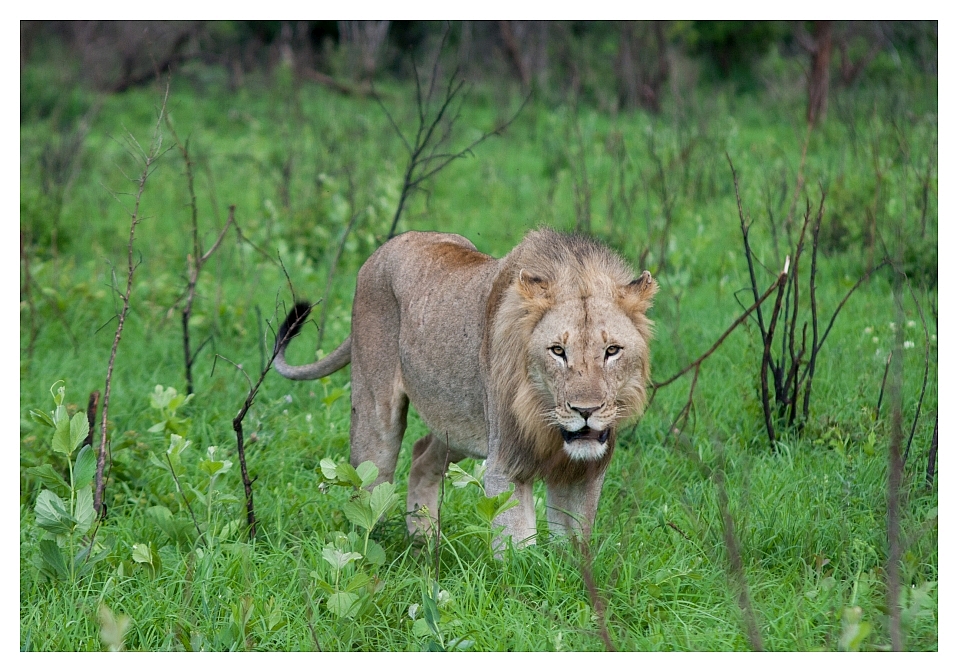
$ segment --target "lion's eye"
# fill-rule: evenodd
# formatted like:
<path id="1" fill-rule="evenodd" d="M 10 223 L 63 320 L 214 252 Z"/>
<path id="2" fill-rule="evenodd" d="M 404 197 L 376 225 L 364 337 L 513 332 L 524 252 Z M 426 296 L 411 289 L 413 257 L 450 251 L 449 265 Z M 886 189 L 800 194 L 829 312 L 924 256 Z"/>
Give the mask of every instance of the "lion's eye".
<path id="1" fill-rule="evenodd" d="M 616 355 L 620 353 L 622 349 L 621 346 L 613 345 L 607 347 L 605 352 L 606 358 L 614 357 Z"/>
<path id="2" fill-rule="evenodd" d="M 561 346 L 555 345 L 549 348 L 550 352 L 556 356 L 565 359 L 565 351 Z"/>

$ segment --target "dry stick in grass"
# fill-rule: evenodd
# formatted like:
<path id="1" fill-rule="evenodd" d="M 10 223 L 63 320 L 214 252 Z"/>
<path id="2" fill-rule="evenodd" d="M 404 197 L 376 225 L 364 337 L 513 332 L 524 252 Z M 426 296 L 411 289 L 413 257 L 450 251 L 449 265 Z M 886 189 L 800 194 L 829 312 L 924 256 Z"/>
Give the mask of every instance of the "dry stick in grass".
<path id="1" fill-rule="evenodd" d="M 936 414 L 936 419 L 927 465 L 925 477 L 926 483 L 926 488 L 930 490 L 933 486 L 938 446 L 938 418 Z"/>
<path id="2" fill-rule="evenodd" d="M 84 442 L 84 445 L 89 445 L 93 447 L 94 436 L 97 412 L 100 398 L 100 393 L 98 390 L 94 390 L 89 397 L 87 409 L 86 413 L 89 426 L 88 436 Z"/>
<path id="3" fill-rule="evenodd" d="M 29 311 L 30 334 L 27 347 L 27 355 L 28 359 L 32 359 L 36 341 L 39 333 L 39 327 L 37 319 L 36 308 L 33 295 L 33 285 L 30 267 L 30 252 L 25 242 L 25 233 L 21 228 L 20 235 L 20 259 L 23 271 L 23 281 L 20 287 L 20 301 L 26 300 Z"/>
<path id="4" fill-rule="evenodd" d="M 738 597 L 739 606 L 742 612 L 751 649 L 755 651 L 764 651 L 763 643 L 749 595 L 739 541 L 735 532 L 734 523 L 729 507 L 729 502 L 725 484 L 724 466 L 712 471 L 712 479 L 716 487 L 723 528 L 723 539 L 728 556 L 730 570 Z"/>
<path id="5" fill-rule="evenodd" d="M 448 27 L 437 50 L 429 82 L 429 88 L 424 97 L 418 67 L 412 62 L 415 76 L 418 123 L 414 141 L 410 143 L 402 132 L 379 96 L 373 91 L 372 95 L 383 110 L 393 128 L 402 141 L 409 156 L 405 171 L 399 201 L 391 223 L 388 235 L 390 239 L 394 236 L 408 197 L 426 181 L 454 160 L 471 154 L 472 150 L 490 137 L 502 133 L 517 117 L 531 96 L 530 92 L 513 116 L 476 140 L 458 152 L 441 151 L 441 147 L 448 142 L 461 113 L 461 97 L 457 109 L 451 113 L 451 106 L 464 87 L 466 81 L 458 78 L 458 67 L 448 79 L 441 104 L 433 116 L 428 114 L 428 108 L 437 84 L 440 55 L 447 42 L 449 33 Z M 445 127 L 437 134 L 437 130 L 445 119 Z"/>
<path id="6" fill-rule="evenodd" d="M 579 565 L 581 574 L 597 618 L 598 633 L 608 651 L 613 652 L 617 650 L 612 642 L 607 626 L 606 617 L 606 605 L 599 593 L 592 572 L 593 560 L 587 543 L 581 540 L 576 536 L 571 536 L 572 542 L 579 555 Z"/>
<path id="7" fill-rule="evenodd" d="M 753 311 L 757 310 L 766 299 L 778 288 L 781 297 L 781 290 L 788 276 L 788 258 L 785 267 L 773 284 L 758 298 L 755 303 L 744 311 L 726 330 L 706 352 L 693 362 L 666 380 L 660 382 L 652 381 L 652 396 L 649 401 L 649 406 L 654 399 L 658 389 L 668 386 L 689 372 L 694 370 L 694 374 L 687 403 L 680 412 L 669 431 L 672 432 L 683 418 L 687 418 L 692 406 L 692 400 L 701 364 L 718 349 L 727 337 L 750 316 Z"/>
<path id="8" fill-rule="evenodd" d="M 101 422 L 101 435 L 98 453 L 95 480 L 94 509 L 103 516 L 104 472 L 107 450 L 107 432 L 109 404 L 116 356 L 126 319 L 129 312 L 134 276 L 138 263 L 134 263 L 134 246 L 136 227 L 140 221 L 139 208 L 147 180 L 151 174 L 156 160 L 163 154 L 160 127 L 166 114 L 166 107 L 169 91 L 169 84 L 167 84 L 150 145 L 146 152 L 134 138 L 130 137 L 131 148 L 138 150 L 144 165 L 143 171 L 137 181 L 134 209 L 130 214 L 131 220 L 127 249 L 128 257 L 126 290 L 120 295 L 122 306 L 117 316 L 117 326 L 109 360 L 105 384 Z"/>
<path id="9" fill-rule="evenodd" d="M 256 534 L 256 522 L 252 486 L 254 479 L 250 478 L 246 459 L 244 433 L 242 424 L 255 399 L 259 389 L 271 367 L 277 354 L 282 348 L 302 326 L 308 316 L 309 311 L 289 315 L 292 321 L 287 323 L 281 331 L 282 337 L 278 339 L 272 354 L 263 368 L 257 381 L 254 385 L 242 366 L 217 353 L 216 357 L 230 363 L 246 377 L 250 389 L 240 410 L 232 421 L 232 427 L 236 436 L 237 444 L 237 452 L 240 464 L 246 504 L 249 538 L 253 539 Z"/>
<path id="10" fill-rule="evenodd" d="M 884 395 L 889 368 L 894 351 L 890 351 L 886 359 L 880 390 L 876 406 L 874 417 L 876 422 L 880 414 L 880 411 Z"/>
<path id="11" fill-rule="evenodd" d="M 445 472 L 448 468 L 449 462 L 449 451 L 448 432 L 446 432 L 446 452 L 444 464 L 443 476 L 440 480 L 440 490 L 436 513 L 435 554 L 434 562 L 435 564 L 435 580 L 438 585 L 440 576 L 440 555 L 441 533 L 441 511 L 444 498 L 445 488 Z"/>
<path id="12" fill-rule="evenodd" d="M 930 364 L 930 339 L 926 320 L 919 300 L 915 293 L 913 288 L 906 275 L 900 271 L 904 282 L 907 286 L 918 311 L 925 337 L 924 369 L 923 374 L 922 384 L 914 417 L 908 439 L 905 448 L 903 458 L 903 462 L 907 462 L 910 450 L 915 434 L 923 403 L 924 398 L 927 388 Z M 900 330 L 905 325 L 900 325 Z"/>
<path id="13" fill-rule="evenodd" d="M 193 163 L 189 153 L 189 140 L 184 144 L 176 133 L 172 123 L 167 117 L 167 126 L 182 155 L 185 165 L 191 210 L 191 231 L 192 253 L 187 256 L 188 283 L 181 315 L 187 393 L 192 394 L 194 390 L 192 371 L 192 366 L 196 357 L 209 340 L 204 341 L 195 352 L 191 351 L 189 324 L 196 292 L 199 276 L 203 266 L 220 245 L 226 233 L 234 222 L 235 205 L 230 206 L 227 221 L 213 245 L 204 253 L 202 252 L 199 235 L 197 198 L 195 193 Z"/>

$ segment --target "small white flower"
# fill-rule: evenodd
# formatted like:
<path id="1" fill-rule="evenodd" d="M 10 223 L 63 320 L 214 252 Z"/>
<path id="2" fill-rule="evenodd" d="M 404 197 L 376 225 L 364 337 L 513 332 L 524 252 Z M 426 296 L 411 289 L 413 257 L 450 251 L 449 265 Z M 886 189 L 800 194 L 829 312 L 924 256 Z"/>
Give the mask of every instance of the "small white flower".
<path id="1" fill-rule="evenodd" d="M 417 616 L 420 606 L 418 603 L 414 603 L 409 606 L 408 613 L 409 618 L 415 620 Z"/>
<path id="2" fill-rule="evenodd" d="M 872 334 L 874 330 L 875 329 L 871 326 L 864 328 L 864 333 L 867 335 Z"/>
<path id="3" fill-rule="evenodd" d="M 897 323 L 891 322 L 889 323 L 889 327 L 892 332 L 896 331 L 896 324 Z"/>
<path id="4" fill-rule="evenodd" d="M 915 328 L 916 324 L 917 323 L 913 320 L 909 320 L 906 324 L 906 327 L 909 328 Z"/>
<path id="5" fill-rule="evenodd" d="M 437 596 L 437 606 L 443 606 L 451 601 L 450 593 L 446 590 L 440 590 Z"/>
<path id="6" fill-rule="evenodd" d="M 876 336 L 872 338 L 872 342 L 876 344 L 879 342 L 879 338 Z"/>
<path id="7" fill-rule="evenodd" d="M 937 340 L 937 338 L 935 334 L 932 334 L 930 337 L 931 342 L 936 342 Z"/>
<path id="8" fill-rule="evenodd" d="M 913 341 L 904 341 L 903 345 L 904 349 L 909 349 L 914 348 L 915 345 Z"/>

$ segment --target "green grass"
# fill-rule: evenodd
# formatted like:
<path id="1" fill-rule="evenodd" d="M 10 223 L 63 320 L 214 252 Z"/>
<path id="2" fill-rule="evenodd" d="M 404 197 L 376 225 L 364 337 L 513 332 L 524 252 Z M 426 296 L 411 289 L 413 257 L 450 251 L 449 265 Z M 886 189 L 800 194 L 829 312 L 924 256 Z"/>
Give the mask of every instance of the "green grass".
<path id="1" fill-rule="evenodd" d="M 112 446 L 107 517 L 96 532 L 109 554 L 76 584 L 46 580 L 33 565 L 40 537 L 32 510 L 41 484 L 24 469 L 43 464 L 65 467 L 50 450 L 52 431 L 31 421 L 30 409 L 50 410 L 50 385 L 65 380 L 69 403 L 82 411 L 89 391 L 102 388 L 116 321 L 112 274 L 125 279 L 131 177 L 140 174 L 124 137 L 148 144 L 161 95 L 150 88 L 107 98 L 75 155 L 65 142 L 91 98 L 79 90 L 42 116 L 21 100 L 21 235 L 28 236 L 31 288 L 20 296 L 20 645 L 29 650 L 101 650 L 99 604 L 131 619 L 124 646 L 134 650 L 419 650 L 427 643 L 409 615 L 435 577 L 435 556 L 409 546 L 400 512 L 388 517 L 373 534 L 387 554 L 377 573 L 381 586 L 353 619 L 330 614 L 316 579 L 330 580 L 321 552 L 333 533 L 353 528 L 343 515 L 346 490 L 320 491 L 320 459 L 348 457 L 348 394 L 332 399 L 348 382 L 348 370 L 316 383 L 295 383 L 270 373 L 244 423 L 260 534 L 250 543 L 244 536 L 245 509 L 231 422 L 247 394 L 247 380 L 222 355 L 254 375 L 273 340 L 267 332 L 291 301 L 279 256 L 300 296 L 321 298 L 332 254 L 348 220 L 350 196 L 360 213 L 331 287 L 324 351 L 347 335 L 355 272 L 385 236 L 401 187 L 403 147 L 374 101 L 339 97 L 322 89 L 256 82 L 238 92 L 174 80 L 167 108 L 180 137 L 190 138 L 202 232 L 208 246 L 232 203 L 247 243 L 231 234 L 201 275 L 192 328 L 194 345 L 212 336 L 195 364 L 196 396 L 177 414 L 190 422 L 181 478 L 206 494 L 198 464 L 212 444 L 234 466 L 218 480 L 212 514 L 216 542 L 202 546 L 170 473 L 149 460 L 164 455 L 170 438 L 146 431 L 161 418 L 148 399 L 156 384 L 185 389 L 179 313 L 169 311 L 185 288 L 189 201 L 182 159 L 175 148 L 160 158 L 141 203 L 132 309 L 118 352 L 109 417 Z M 750 647 L 729 563 L 716 484 L 706 472 L 722 465 L 747 585 L 766 650 L 838 650 L 853 628 L 851 607 L 871 629 L 860 649 L 886 648 L 890 642 L 885 603 L 888 399 L 877 422 L 873 414 L 896 319 L 891 273 L 881 272 L 864 285 L 845 306 L 820 356 L 808 422 L 803 432 L 782 430 L 779 451 L 769 451 L 758 389 L 762 343 L 754 322 L 737 330 L 701 368 L 692 419 L 678 445 L 667 432 L 688 395 L 689 377 L 659 391 L 645 418 L 621 439 L 607 476 L 591 548 L 592 566 L 611 640 L 619 650 L 743 650 Z M 575 226 L 576 123 L 591 189 L 591 230 L 637 265 L 644 246 L 653 245 L 646 263 L 663 287 L 654 310 L 653 378 L 661 380 L 702 353 L 741 312 L 748 281 L 727 154 L 735 164 L 758 258 L 771 269 L 780 268 L 788 245 L 781 227 L 776 255 L 768 211 L 780 225 L 789 214 L 805 133 L 800 102 L 702 89 L 658 117 L 530 105 L 507 132 L 454 163 L 409 202 L 401 228 L 461 232 L 490 254 L 503 255 L 540 222 L 565 230 Z M 838 91 L 827 124 L 811 133 L 795 221 L 828 190 L 817 294 L 826 319 L 884 243 L 905 260 L 932 336 L 937 329 L 937 161 L 933 167 L 924 234 L 920 230 L 922 179 L 929 155 L 937 156 L 937 81 L 905 91 Z M 598 618 L 575 548 L 540 527 L 539 545 L 495 562 L 479 526 L 477 490 L 445 489 L 438 583 L 450 596 L 440 607 L 443 636 L 472 640 L 472 650 L 603 650 Z M 909 650 L 938 650 L 936 487 L 926 492 L 923 472 L 937 411 L 937 341 L 932 341 L 929 382 L 904 480 L 902 580 L 916 606 L 904 632 Z M 905 326 L 902 392 L 906 437 L 919 399 L 926 345 L 919 312 L 906 292 Z M 458 138 L 466 143 L 509 113 L 481 88 L 463 111 Z M 401 125 L 411 129 L 410 90 L 394 85 L 383 95 Z M 661 258 L 657 240 L 667 221 L 659 194 L 661 174 L 672 203 L 672 235 Z M 175 543 L 148 510 L 165 505 L 186 531 Z M 397 483 L 403 492 L 412 442 L 426 431 L 412 414 Z M 291 361 L 308 361 L 318 346 L 308 333 L 289 348 Z M 133 560 L 133 544 L 150 544 L 160 562 L 152 569 Z M 623 174 L 632 215 L 616 190 Z M 868 234 L 872 219 L 882 239 L 872 246 Z"/>

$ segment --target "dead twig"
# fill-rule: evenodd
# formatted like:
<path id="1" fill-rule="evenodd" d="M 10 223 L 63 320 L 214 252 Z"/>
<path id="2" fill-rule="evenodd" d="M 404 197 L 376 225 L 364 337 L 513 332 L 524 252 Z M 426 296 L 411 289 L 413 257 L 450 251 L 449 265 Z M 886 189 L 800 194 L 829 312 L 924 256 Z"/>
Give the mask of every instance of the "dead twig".
<path id="1" fill-rule="evenodd" d="M 608 630 L 606 618 L 606 606 L 597 588 L 592 571 L 593 562 L 588 544 L 573 535 L 572 541 L 575 548 L 578 552 L 579 566 L 582 577 L 595 613 L 600 637 L 605 645 L 607 651 L 613 652 L 617 650 L 612 641 Z"/>
<path id="2" fill-rule="evenodd" d="M 287 317 L 288 321 L 280 331 L 280 335 L 272 354 L 254 384 L 241 365 L 219 354 L 214 357 L 230 363 L 246 377 L 249 391 L 239 411 L 232 421 L 232 427 L 236 436 L 237 450 L 244 490 L 247 515 L 248 535 L 251 540 L 255 537 L 257 524 L 254 506 L 252 484 L 256 480 L 250 477 L 246 457 L 246 446 L 243 427 L 243 421 L 253 404 L 258 391 L 271 367 L 276 356 L 288 342 L 299 330 L 307 319 L 309 310 L 295 312 Z"/>
<path id="3" fill-rule="evenodd" d="M 875 412 L 874 417 L 877 422 L 879 416 L 883 399 L 889 368 L 894 351 L 890 351 L 886 359 L 883 376 Z"/>
<path id="4" fill-rule="evenodd" d="M 725 486 L 725 478 L 724 467 L 712 471 L 712 479 L 716 487 L 723 528 L 723 539 L 728 556 L 730 572 L 738 597 L 738 603 L 743 615 L 746 631 L 751 649 L 755 651 L 764 651 L 763 643 L 755 614 L 750 600 L 739 541 L 735 532 L 734 523 L 729 507 L 728 495 Z"/>
<path id="5" fill-rule="evenodd" d="M 933 487 L 938 446 L 938 419 L 936 414 L 936 419 L 927 465 L 925 477 L 926 483 L 926 488 L 930 490 Z"/>
<path id="6" fill-rule="evenodd" d="M 116 355 L 130 307 L 134 276 L 138 263 L 134 263 L 134 245 L 136 228 L 140 220 L 139 207 L 146 183 L 154 168 L 154 164 L 163 153 L 160 127 L 166 115 L 166 105 L 169 93 L 168 81 L 149 147 L 145 152 L 131 136 L 130 142 L 140 153 L 139 159 L 143 162 L 143 169 L 136 183 L 137 189 L 133 210 L 130 214 L 131 220 L 127 250 L 127 274 L 125 291 L 120 295 L 122 306 L 117 316 L 117 325 L 109 359 L 104 389 L 100 444 L 97 456 L 97 465 L 95 479 L 94 508 L 99 515 L 103 515 L 103 499 L 105 484 L 103 476 L 107 452 L 107 439 L 108 413 Z"/>
<path id="7" fill-rule="evenodd" d="M 388 239 L 394 236 L 409 196 L 425 182 L 455 160 L 470 155 L 473 149 L 492 136 L 501 134 L 516 118 L 530 98 L 532 92 L 527 96 L 511 118 L 487 132 L 461 150 L 453 152 L 443 151 L 460 116 L 462 100 L 459 96 L 465 84 L 465 80 L 459 78 L 457 67 L 448 79 L 443 96 L 435 112 L 428 111 L 438 82 L 440 57 L 448 39 L 449 31 L 447 27 L 435 56 L 427 91 L 424 97 L 419 71 L 413 61 L 413 67 L 415 76 L 418 122 L 414 140 L 410 142 L 403 133 L 376 92 L 372 94 L 405 146 L 408 156 L 399 199 L 388 233 Z M 459 102 L 453 112 L 454 103 Z"/>
<path id="8" fill-rule="evenodd" d="M 221 230 L 212 246 L 205 252 L 202 251 L 199 235 L 198 212 L 197 200 L 194 187 L 194 165 L 189 152 L 189 140 L 182 142 L 177 134 L 171 121 L 166 117 L 166 124 L 184 160 L 191 211 L 190 229 L 192 246 L 192 253 L 187 255 L 187 284 L 181 316 L 187 393 L 192 394 L 194 390 L 192 367 L 196 357 L 208 341 L 204 341 L 194 353 L 191 349 L 189 323 L 196 294 L 196 290 L 200 274 L 204 265 L 221 244 L 228 230 L 234 223 L 235 205 L 230 206 L 226 224 Z"/>

